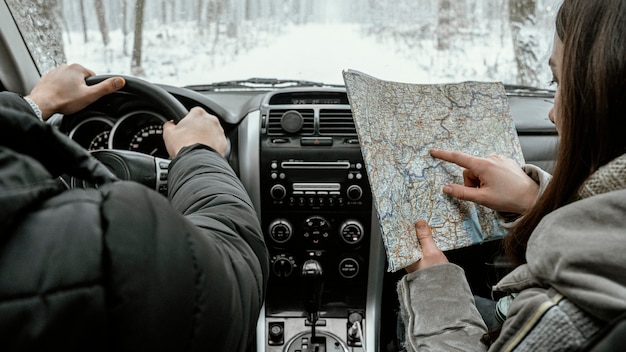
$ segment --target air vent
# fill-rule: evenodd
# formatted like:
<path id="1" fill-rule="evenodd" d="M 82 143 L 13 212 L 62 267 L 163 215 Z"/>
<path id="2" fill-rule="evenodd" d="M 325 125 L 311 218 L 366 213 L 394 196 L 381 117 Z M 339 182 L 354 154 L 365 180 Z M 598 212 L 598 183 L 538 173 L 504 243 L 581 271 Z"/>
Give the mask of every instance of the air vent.
<path id="1" fill-rule="evenodd" d="M 351 111 L 348 109 L 324 109 L 320 111 L 320 126 L 319 124 L 320 135 L 354 136 L 357 135 L 355 126 Z"/>
<path id="2" fill-rule="evenodd" d="M 313 135 L 314 131 L 314 111 L 311 109 L 275 109 L 269 111 L 268 116 L 268 120 L 267 127 L 268 135 L 287 135 L 291 134 L 284 130 L 281 124 L 281 120 L 284 114 L 289 111 L 297 111 L 301 115 L 303 119 L 303 123 L 302 127 L 299 131 L 293 134 L 302 135 Z"/>

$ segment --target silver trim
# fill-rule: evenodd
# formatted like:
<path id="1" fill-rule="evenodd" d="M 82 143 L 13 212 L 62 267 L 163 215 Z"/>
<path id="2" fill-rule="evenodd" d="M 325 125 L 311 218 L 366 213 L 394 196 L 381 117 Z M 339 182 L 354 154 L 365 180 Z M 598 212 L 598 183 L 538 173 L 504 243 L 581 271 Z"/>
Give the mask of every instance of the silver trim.
<path id="1" fill-rule="evenodd" d="M 376 214 L 376 209 L 372 206 L 372 213 L 369 263 L 367 293 L 366 303 L 365 334 L 366 344 L 364 347 L 369 351 L 377 351 L 379 344 L 381 313 L 382 292 L 385 263 L 385 255 L 382 238 L 380 231 L 380 226 Z"/>
<path id="2" fill-rule="evenodd" d="M 260 177 L 260 139 L 261 117 L 260 111 L 256 110 L 249 113 L 242 121 L 238 130 L 238 148 L 240 155 L 239 163 L 240 179 L 247 191 L 256 210 L 260 222 L 261 216 Z M 258 317 L 256 331 L 256 351 L 260 352 L 265 350 L 266 323 L 265 316 L 265 305 L 263 305 Z"/>
<path id="3" fill-rule="evenodd" d="M 350 350 L 346 344 L 343 339 L 329 331 L 325 331 L 319 330 L 316 335 L 329 337 L 335 340 L 340 346 L 334 346 L 335 352 L 338 347 L 340 351 L 348 352 Z M 286 344 L 283 351 L 289 351 L 291 347 L 295 342 L 303 337 L 311 334 L 311 331 L 304 331 L 297 334 L 290 339 Z M 328 351 L 332 348 L 327 348 Z"/>
<path id="4" fill-rule="evenodd" d="M 107 141 L 107 146 L 110 146 L 111 133 L 114 123 L 108 119 L 103 117 L 91 117 L 82 121 L 75 126 L 69 133 L 69 138 L 74 140 L 74 137 L 79 130 L 79 129 L 88 124 L 95 122 L 101 122 L 109 126 L 108 129 L 109 133 L 109 137 Z M 99 131 L 99 134 L 105 132 L 107 129 Z M 93 141 L 97 135 L 92 137 L 91 144 Z"/>
<path id="5" fill-rule="evenodd" d="M 127 114 L 118 119 L 113 126 L 109 138 L 109 149 L 124 149 L 129 150 L 128 146 L 115 148 L 114 144 L 115 144 L 117 135 L 117 131 L 124 122 L 134 117 L 138 115 L 143 114 L 153 116 L 159 119 L 164 123 L 168 121 L 166 118 L 159 114 L 152 111 L 144 110 L 140 110 L 138 111 L 134 111 Z"/>
<path id="6" fill-rule="evenodd" d="M 340 191 L 342 186 L 338 183 L 293 183 L 293 191 Z"/>
<path id="7" fill-rule="evenodd" d="M 265 339 L 266 333 L 265 324 L 266 326 L 265 315 L 265 305 L 263 305 L 260 312 L 259 317 L 257 321 L 256 332 L 256 351 L 261 352 L 265 351 L 266 340 Z"/>
<path id="8" fill-rule="evenodd" d="M 320 168 L 325 169 L 349 169 L 351 164 L 347 161 L 324 162 L 320 161 L 315 162 L 297 161 L 281 161 L 281 167 L 287 169 L 309 169 L 313 168 L 318 169 Z"/>
<path id="9" fill-rule="evenodd" d="M 259 220 L 261 219 L 260 173 L 260 132 L 261 118 L 260 111 L 256 110 L 249 113 L 242 121 L 238 130 L 238 149 L 240 153 L 239 163 L 240 179 L 247 191 L 257 212 Z"/>

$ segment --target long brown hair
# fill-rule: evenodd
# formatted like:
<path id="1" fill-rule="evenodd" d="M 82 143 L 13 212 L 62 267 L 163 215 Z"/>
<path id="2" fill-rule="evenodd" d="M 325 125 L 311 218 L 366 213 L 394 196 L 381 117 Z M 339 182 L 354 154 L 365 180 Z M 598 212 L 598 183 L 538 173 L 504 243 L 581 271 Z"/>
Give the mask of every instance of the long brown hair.
<path id="1" fill-rule="evenodd" d="M 504 240 L 505 252 L 516 266 L 526 262 L 525 254 L 528 238 L 545 215 L 575 200 L 577 192 L 587 177 L 601 166 L 626 152 L 626 0 L 564 0 L 556 17 L 556 32 L 563 45 L 563 58 L 559 86 L 560 102 L 556 110 L 560 139 L 552 181 L 536 204 Z"/>

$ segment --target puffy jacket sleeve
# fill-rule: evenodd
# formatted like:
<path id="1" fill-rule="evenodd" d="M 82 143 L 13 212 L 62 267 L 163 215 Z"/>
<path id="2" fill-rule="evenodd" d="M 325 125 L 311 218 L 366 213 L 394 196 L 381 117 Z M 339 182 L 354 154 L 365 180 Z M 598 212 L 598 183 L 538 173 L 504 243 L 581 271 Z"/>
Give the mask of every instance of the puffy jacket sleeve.
<path id="1" fill-rule="evenodd" d="M 17 94 L 12 92 L 5 91 L 0 93 L 0 103 L 3 107 L 12 109 L 17 110 L 30 115 L 34 119 L 38 119 L 34 111 L 26 101 L 22 97 Z"/>
<path id="2" fill-rule="evenodd" d="M 397 287 L 403 321 L 405 326 L 406 346 L 406 351 L 487 351 L 487 346 L 480 342 L 487 329 L 474 303 L 474 299 L 464 274 L 463 269 L 454 264 L 443 264 L 422 269 L 404 276 L 399 282 Z"/>
<path id="3" fill-rule="evenodd" d="M 245 189 L 226 160 L 211 148 L 196 145 L 182 149 L 170 165 L 168 181 L 169 200 L 159 194 L 133 182 L 116 182 L 104 188 L 103 216 L 106 232 L 105 238 L 108 257 L 110 318 L 116 339 L 125 342 L 124 348 L 128 350 L 246 351 L 254 337 L 257 321 L 263 303 L 269 268 L 268 257 L 259 221 Z"/>
<path id="4" fill-rule="evenodd" d="M 197 257 L 198 265 L 205 267 L 207 290 L 211 291 L 211 301 L 208 305 L 226 307 L 219 302 L 237 302 L 234 307 L 235 311 L 213 309 L 207 316 L 215 321 L 216 325 L 240 324 L 247 327 L 248 331 L 254 332 L 260 309 L 263 303 L 269 268 L 268 252 L 264 242 L 259 219 L 246 190 L 226 160 L 211 148 L 198 144 L 181 150 L 170 165 L 168 184 L 169 199 L 173 207 L 195 226 L 197 235 L 192 238 Z M 236 329 L 227 329 L 220 338 L 224 341 L 233 340 L 238 341 L 243 338 Z M 240 314 L 244 318 L 240 321 L 233 321 L 234 316 Z"/>
<path id="5" fill-rule="evenodd" d="M 0 92 L 0 140 L 2 144 L 19 153 L 27 155 L 37 160 L 55 177 L 65 173 L 97 184 L 101 184 L 114 181 L 118 178 L 79 145 L 51 125 L 39 120 L 32 109 L 25 100 L 15 93 L 5 92 Z"/>
<path id="6" fill-rule="evenodd" d="M 264 278 L 263 283 L 267 280 L 269 268 L 268 256 L 257 214 L 245 188 L 226 160 L 211 148 L 199 144 L 194 146 L 183 148 L 170 165 L 168 188 L 168 195 L 173 207 L 211 238 L 224 244 L 225 250 L 232 251 L 233 257 L 239 257 L 246 253 L 240 251 L 240 246 L 249 247 L 252 251 L 253 257 L 244 259 L 253 267 L 259 268 L 259 278 Z M 265 287 L 259 284 L 259 290 L 263 291 Z"/>

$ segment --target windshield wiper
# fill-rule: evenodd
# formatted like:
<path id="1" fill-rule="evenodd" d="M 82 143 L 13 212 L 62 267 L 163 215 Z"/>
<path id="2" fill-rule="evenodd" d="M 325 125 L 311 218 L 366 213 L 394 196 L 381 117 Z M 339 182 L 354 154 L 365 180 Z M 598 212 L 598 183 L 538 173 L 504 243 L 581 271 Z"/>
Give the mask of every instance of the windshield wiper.
<path id="1" fill-rule="evenodd" d="M 256 77 L 243 80 L 222 81 L 204 85 L 193 85 L 185 87 L 193 90 L 197 90 L 201 91 L 233 88 L 258 89 L 294 87 L 342 87 L 343 85 L 328 84 L 314 81 L 289 79 L 263 78 L 258 78 Z"/>

